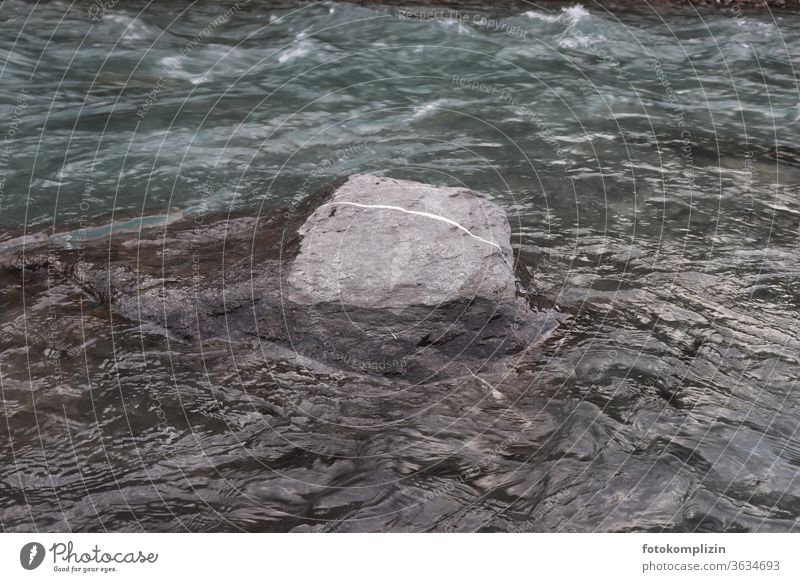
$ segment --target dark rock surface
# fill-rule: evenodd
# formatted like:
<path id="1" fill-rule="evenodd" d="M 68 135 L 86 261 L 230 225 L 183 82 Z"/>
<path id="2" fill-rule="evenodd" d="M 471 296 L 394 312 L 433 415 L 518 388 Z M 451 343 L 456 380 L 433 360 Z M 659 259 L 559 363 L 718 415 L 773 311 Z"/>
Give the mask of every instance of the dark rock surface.
<path id="1" fill-rule="evenodd" d="M 289 209 L 258 216 L 187 217 L 153 228 L 83 241 L 80 233 L 54 236 L 34 235 L 0 243 L 0 265 L 8 276 L 23 276 L 29 289 L 50 285 L 53 278 L 69 281 L 77 291 L 108 310 L 109 317 L 122 316 L 148 334 L 167 335 L 175 344 L 198 345 L 207 350 L 221 343 L 243 350 L 286 353 L 333 367 L 417 382 L 462 375 L 508 364 L 508 356 L 523 354 L 555 328 L 561 314 L 538 305 L 527 269 L 516 260 L 510 244 L 510 227 L 502 209 L 464 188 L 438 188 L 418 183 L 358 175 L 337 181 Z"/>

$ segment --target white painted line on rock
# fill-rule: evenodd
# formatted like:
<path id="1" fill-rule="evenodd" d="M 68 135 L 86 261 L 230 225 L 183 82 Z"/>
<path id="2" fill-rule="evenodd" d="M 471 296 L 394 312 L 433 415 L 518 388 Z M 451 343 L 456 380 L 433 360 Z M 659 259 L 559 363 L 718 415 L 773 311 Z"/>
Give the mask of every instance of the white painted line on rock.
<path id="1" fill-rule="evenodd" d="M 399 206 L 385 205 L 370 205 L 344 201 L 333 201 L 323 205 L 323 207 L 335 204 L 342 205 L 348 205 L 363 208 L 370 208 L 394 210 L 403 212 L 409 214 L 416 215 L 440 221 L 456 227 L 472 237 L 480 241 L 493 246 L 500 250 L 502 255 L 503 249 L 496 243 L 483 238 L 474 234 L 462 225 L 452 220 L 442 216 L 425 212 L 408 210 Z"/>

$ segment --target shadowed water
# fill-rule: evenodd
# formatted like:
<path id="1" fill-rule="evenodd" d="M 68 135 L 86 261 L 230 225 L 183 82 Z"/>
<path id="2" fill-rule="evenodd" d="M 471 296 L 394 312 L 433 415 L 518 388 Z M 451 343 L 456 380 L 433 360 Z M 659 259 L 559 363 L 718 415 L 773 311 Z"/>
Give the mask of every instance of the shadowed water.
<path id="1" fill-rule="evenodd" d="M 0 274 L 0 528 L 9 531 L 720 531 L 790 531 L 798 524 L 800 324 L 797 283 L 800 272 L 800 164 L 798 87 L 794 66 L 800 54 L 800 16 L 787 14 L 640 10 L 616 13 L 579 5 L 560 11 L 463 12 L 446 19 L 400 13 L 397 9 L 324 2 L 282 9 L 265 3 L 116 5 L 99 15 L 88 3 L 4 1 L 0 10 L 0 177 L 0 243 L 25 233 L 73 231 L 58 244 L 75 244 L 80 227 L 123 222 L 148 253 L 169 253 L 158 241 L 158 228 L 137 233 L 140 220 L 181 212 L 203 225 L 211 213 L 251 211 L 260 216 L 316 190 L 339 175 L 363 172 L 480 190 L 507 210 L 520 254 L 534 265 L 537 284 L 567 317 L 552 337 L 504 377 L 472 371 L 462 379 L 412 386 L 325 367 L 272 345 L 211 342 L 200 346 L 147 329 L 114 314 L 47 272 Z"/>

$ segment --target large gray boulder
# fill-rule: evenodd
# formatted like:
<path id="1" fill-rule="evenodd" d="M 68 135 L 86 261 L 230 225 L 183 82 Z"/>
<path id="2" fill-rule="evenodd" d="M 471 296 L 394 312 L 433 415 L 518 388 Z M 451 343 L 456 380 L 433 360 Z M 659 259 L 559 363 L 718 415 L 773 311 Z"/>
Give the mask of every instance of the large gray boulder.
<path id="1" fill-rule="evenodd" d="M 418 305 L 434 307 L 450 301 L 484 299 L 500 304 L 515 301 L 517 282 L 513 267 L 514 258 L 510 242 L 510 228 L 504 210 L 468 189 L 437 187 L 407 180 L 398 180 L 358 174 L 352 176 L 334 192 L 332 198 L 318 208 L 298 231 L 302 237 L 301 250 L 291 266 L 289 299 L 301 304 L 338 303 L 350 307 L 401 309 Z"/>
<path id="2" fill-rule="evenodd" d="M 355 174 L 332 190 L 298 229 L 299 249 L 287 269 L 285 293 L 290 334 L 307 348 L 318 337 L 315 353 L 357 369 L 375 371 L 416 381 L 475 372 L 497 362 L 501 357 L 523 352 L 556 325 L 556 312 L 534 310 L 529 301 L 530 282 L 525 268 L 516 261 L 510 242 L 510 227 L 504 211 L 489 200 L 465 188 L 437 187 L 416 182 Z"/>

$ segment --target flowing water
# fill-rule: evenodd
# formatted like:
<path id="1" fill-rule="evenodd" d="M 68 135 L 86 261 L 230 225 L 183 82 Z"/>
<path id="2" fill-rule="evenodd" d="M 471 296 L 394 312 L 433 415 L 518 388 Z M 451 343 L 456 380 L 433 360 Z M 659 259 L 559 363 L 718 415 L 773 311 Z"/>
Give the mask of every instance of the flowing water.
<path id="1" fill-rule="evenodd" d="M 475 376 L 420 386 L 378 386 L 366 377 L 316 370 L 286 351 L 203 350 L 171 343 L 103 310 L 58 281 L 36 293 L 17 275 L 2 275 L 0 326 L 0 528 L 9 531 L 652 531 L 792 531 L 800 518 L 800 406 L 796 381 L 800 372 L 800 237 L 800 101 L 794 64 L 800 59 L 800 16 L 789 14 L 639 10 L 612 12 L 587 6 L 409 14 L 395 8 L 322 2 L 290 7 L 259 3 L 40 3 L 6 0 L 0 4 L 0 223 L 1 241 L 25 233 L 148 221 L 169 213 L 264 212 L 354 171 L 471 188 L 484 193 L 508 211 L 517 248 L 535 267 L 537 283 L 567 317 L 555 334 L 504 381 Z"/>

